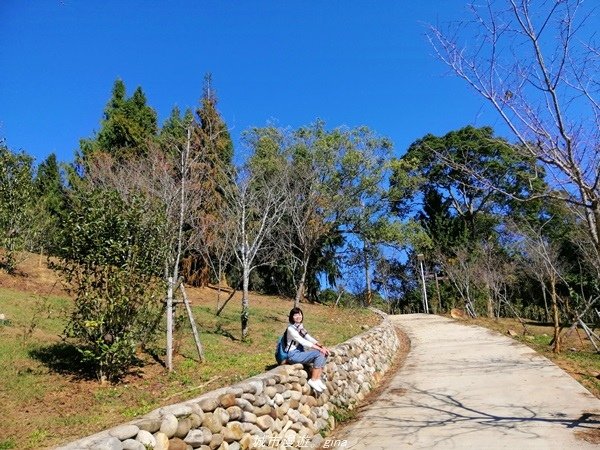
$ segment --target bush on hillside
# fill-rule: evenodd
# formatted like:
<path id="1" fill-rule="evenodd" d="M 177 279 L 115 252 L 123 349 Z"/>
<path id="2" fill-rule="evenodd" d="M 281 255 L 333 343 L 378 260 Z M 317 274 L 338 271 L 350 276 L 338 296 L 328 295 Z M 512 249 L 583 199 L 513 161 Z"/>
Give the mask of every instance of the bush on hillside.
<path id="1" fill-rule="evenodd" d="M 114 381 L 127 372 L 134 363 L 136 347 L 144 342 L 152 333 L 162 311 L 161 294 L 165 291 L 160 277 L 165 258 L 165 246 L 160 217 L 152 214 L 143 198 L 136 197 L 126 202 L 114 191 L 97 189 L 80 193 L 71 199 L 61 236 L 60 261 L 53 266 L 62 274 L 75 298 L 74 305 L 66 331 L 67 336 L 73 338 L 78 349 L 86 362 L 91 363 L 99 379 Z"/>

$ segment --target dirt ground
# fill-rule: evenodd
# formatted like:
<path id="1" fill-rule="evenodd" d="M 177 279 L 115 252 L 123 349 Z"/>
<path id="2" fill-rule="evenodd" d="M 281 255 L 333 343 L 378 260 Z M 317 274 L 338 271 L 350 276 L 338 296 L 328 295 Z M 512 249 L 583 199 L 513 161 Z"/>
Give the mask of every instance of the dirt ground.
<path id="1" fill-rule="evenodd" d="M 10 275 L 0 269 L 0 287 L 40 295 L 66 295 L 65 291 L 55 272 L 48 268 L 48 260 L 45 256 L 28 253 L 26 253 L 18 258 L 18 269 L 16 275 Z"/>

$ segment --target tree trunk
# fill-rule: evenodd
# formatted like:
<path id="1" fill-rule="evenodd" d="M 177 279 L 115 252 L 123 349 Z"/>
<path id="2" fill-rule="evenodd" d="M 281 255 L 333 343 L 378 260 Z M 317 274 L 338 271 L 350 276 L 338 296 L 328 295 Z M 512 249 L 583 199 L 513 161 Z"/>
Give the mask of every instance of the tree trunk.
<path id="1" fill-rule="evenodd" d="M 299 307 L 301 299 L 304 298 L 306 279 L 307 270 L 308 264 L 308 260 L 307 260 L 303 262 L 302 276 L 301 274 L 301 276 L 295 298 L 294 305 L 295 308 Z"/>
<path id="2" fill-rule="evenodd" d="M 551 300 L 553 316 L 554 333 L 553 342 L 553 353 L 560 353 L 561 349 L 560 344 L 560 326 L 558 305 L 556 289 L 556 284 L 554 278 L 551 281 Z"/>
<path id="3" fill-rule="evenodd" d="M 437 304 L 437 308 L 432 308 L 433 310 L 433 314 L 437 314 L 438 309 L 440 311 L 444 310 L 442 308 L 441 296 L 439 282 L 437 272 L 434 272 L 434 276 L 436 289 L 437 300 L 438 300 Z"/>
<path id="4" fill-rule="evenodd" d="M 366 306 L 370 306 L 372 302 L 372 292 L 370 274 L 370 267 L 367 248 L 365 246 L 364 251 L 364 266 L 365 272 L 366 294 Z"/>
<path id="5" fill-rule="evenodd" d="M 166 352 L 166 366 L 169 372 L 173 371 L 173 304 L 173 278 L 169 276 L 168 281 L 168 288 L 166 306 L 167 335 Z"/>
<path id="6" fill-rule="evenodd" d="M 173 371 L 173 330 L 174 326 L 173 305 L 174 285 L 177 283 L 179 275 L 179 266 L 182 254 L 183 242 L 183 229 L 185 220 L 186 200 L 186 178 L 188 175 L 188 160 L 190 151 L 191 139 L 191 128 L 188 128 L 187 133 L 186 151 L 181 153 L 181 171 L 180 192 L 179 215 L 177 237 L 177 244 L 174 263 L 172 268 L 173 272 L 172 277 L 168 277 L 168 282 L 167 303 L 166 307 L 167 311 L 167 347 L 166 364 L 169 372 Z"/>
<path id="7" fill-rule="evenodd" d="M 248 328 L 249 318 L 249 271 L 247 267 L 243 267 L 243 284 L 242 303 L 241 322 L 241 326 L 242 340 L 246 340 L 249 330 Z"/>
<path id="8" fill-rule="evenodd" d="M 221 297 L 221 293 L 222 289 L 221 288 L 221 284 L 223 276 L 223 271 L 222 267 L 221 262 L 219 262 L 218 269 L 218 275 L 217 273 L 218 278 L 217 297 L 217 306 L 216 311 L 220 311 L 221 307 L 220 303 Z"/>
<path id="9" fill-rule="evenodd" d="M 585 183 L 581 180 L 579 171 L 575 173 L 579 176 L 575 179 L 579 188 L 581 198 L 584 204 L 589 205 L 584 209 L 590 237 L 593 243 L 596 248 L 597 254 L 600 254 L 600 203 L 593 192 L 586 188 Z M 600 262 L 598 262 L 598 266 L 600 266 Z"/>
<path id="10" fill-rule="evenodd" d="M 592 202 L 592 206 L 594 221 L 594 232 L 592 233 L 592 237 L 596 246 L 597 254 L 600 255 L 600 201 L 596 199 Z M 598 263 L 598 267 L 600 267 L 600 260 Z"/>
<path id="11" fill-rule="evenodd" d="M 493 319 L 494 317 L 494 308 L 493 301 L 489 284 L 486 284 L 487 298 L 487 317 Z"/>
<path id="12" fill-rule="evenodd" d="M 545 285 L 542 281 L 540 281 L 542 292 L 544 304 L 545 312 L 545 321 L 549 323 L 550 317 L 550 315 L 548 307 L 546 290 Z"/>

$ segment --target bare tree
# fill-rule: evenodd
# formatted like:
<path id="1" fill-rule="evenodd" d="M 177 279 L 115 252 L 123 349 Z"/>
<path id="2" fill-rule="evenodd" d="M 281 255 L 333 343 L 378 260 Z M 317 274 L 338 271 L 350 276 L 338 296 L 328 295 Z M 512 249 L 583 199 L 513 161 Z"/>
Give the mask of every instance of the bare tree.
<path id="1" fill-rule="evenodd" d="M 116 160 L 110 154 L 100 153 L 89 156 L 86 178 L 94 185 L 114 189 L 126 200 L 136 194 L 143 193 L 147 199 L 148 207 L 159 211 L 164 221 L 156 226 L 163 226 L 166 245 L 169 250 L 164 265 L 164 272 L 167 283 L 167 347 L 172 340 L 173 320 L 173 308 L 172 304 L 176 288 L 180 283 L 179 271 L 182 255 L 191 250 L 198 249 L 202 241 L 203 228 L 197 213 L 203 207 L 207 193 L 201 182 L 206 174 L 207 163 L 201 159 L 201 152 L 192 152 L 192 133 L 190 125 L 184 143 L 174 139 L 169 144 L 170 152 L 166 152 L 155 146 L 149 145 L 148 156 Z M 167 349 L 167 368 L 172 371 L 172 351 Z"/>
<path id="2" fill-rule="evenodd" d="M 502 256 L 496 247 L 488 242 L 484 242 L 479 248 L 480 256 L 474 269 L 476 278 L 479 279 L 486 294 L 486 304 L 487 316 L 490 318 L 499 317 L 502 303 L 514 311 L 511 304 L 510 306 L 507 292 L 512 280 L 514 280 L 515 265 Z"/>
<path id="3" fill-rule="evenodd" d="M 564 267 L 559 255 L 559 249 L 543 232 L 544 225 L 536 229 L 529 225 L 525 224 L 518 225 L 519 235 L 515 241 L 515 245 L 524 259 L 523 264 L 525 271 L 529 273 L 536 279 L 540 280 L 543 289 L 547 289 L 550 294 L 553 326 L 554 326 L 553 347 L 553 351 L 558 354 L 561 350 L 561 342 L 560 335 L 561 329 L 560 318 L 559 295 L 557 289 L 559 283 L 568 284 L 563 275 L 565 271 Z"/>
<path id="4" fill-rule="evenodd" d="M 570 231 L 572 232 L 571 241 L 578 249 L 578 252 L 581 258 L 579 262 L 581 266 L 586 268 L 592 272 L 598 280 L 600 278 L 600 252 L 591 240 L 591 236 L 582 229 L 582 227 L 575 227 Z"/>
<path id="5" fill-rule="evenodd" d="M 270 239 L 284 214 L 289 200 L 286 194 L 287 173 L 283 167 L 276 171 L 264 170 L 257 166 L 251 167 L 247 165 L 237 173 L 231 173 L 231 182 L 226 185 L 224 190 L 225 196 L 224 213 L 234 228 L 232 238 L 233 251 L 242 271 L 242 304 L 241 321 L 242 339 L 246 339 L 249 331 L 249 284 L 251 272 L 259 266 L 269 264 L 275 261 L 278 248 Z"/>
<path id="6" fill-rule="evenodd" d="M 459 248 L 454 252 L 454 256 L 451 257 L 445 254 L 438 254 L 436 259 L 440 264 L 444 273 L 455 288 L 463 301 L 468 314 L 472 317 L 476 317 L 476 313 L 473 301 L 473 295 L 477 285 L 477 277 L 475 269 L 476 263 L 466 249 Z"/>
<path id="7" fill-rule="evenodd" d="M 571 205 L 584 223 L 594 247 L 600 254 L 600 82 L 599 75 L 600 51 L 593 41 L 594 29 L 586 29 L 585 24 L 591 13 L 582 0 L 489 0 L 482 5 L 470 5 L 473 21 L 452 24 L 446 28 L 430 25 L 428 36 L 437 56 L 482 97 L 489 102 L 518 140 L 520 151 L 546 165 L 560 193 L 555 195 Z"/>
<path id="8" fill-rule="evenodd" d="M 217 315 L 221 312 L 223 304 L 221 304 L 221 294 L 223 290 L 226 271 L 231 262 L 234 257 L 234 247 L 235 223 L 231 222 L 232 218 L 224 214 L 222 210 L 217 217 L 214 217 L 212 221 L 205 223 L 204 233 L 202 235 L 203 244 L 201 247 L 201 251 L 217 282 L 217 302 L 216 307 Z M 235 293 L 235 285 L 233 289 Z"/>
<path id="9" fill-rule="evenodd" d="M 576 246 L 581 256 L 578 262 L 580 273 L 586 272 L 591 274 L 596 280 L 600 278 L 600 266 L 598 263 L 600 260 L 596 247 L 590 241 L 589 235 L 580 229 L 574 229 L 571 240 Z M 587 313 L 589 318 L 595 321 L 594 308 L 597 302 L 600 301 L 600 293 L 597 286 L 593 289 L 585 290 L 581 281 L 578 291 L 575 295 L 580 301 L 577 305 L 573 323 L 571 327 L 570 332 L 580 323 L 584 329 L 588 326 L 583 323 Z M 592 336 L 590 336 L 588 330 L 585 331 L 592 342 L 593 342 Z"/>
<path id="10" fill-rule="evenodd" d="M 126 199 L 142 192 L 146 196 L 149 207 L 157 208 L 163 214 L 166 228 L 165 237 L 171 250 L 168 259 L 165 263 L 165 278 L 172 276 L 176 281 L 179 277 L 179 262 L 183 254 L 192 249 L 198 249 L 202 242 L 202 234 L 204 230 L 197 213 L 205 202 L 207 193 L 202 186 L 202 180 L 206 175 L 206 163 L 198 156 L 192 156 L 192 144 L 190 130 L 184 143 L 174 141 L 170 143 L 171 154 L 166 153 L 159 148 L 152 146 L 147 156 L 116 161 L 110 154 L 98 153 L 90 157 L 86 178 L 95 186 L 115 189 Z"/>

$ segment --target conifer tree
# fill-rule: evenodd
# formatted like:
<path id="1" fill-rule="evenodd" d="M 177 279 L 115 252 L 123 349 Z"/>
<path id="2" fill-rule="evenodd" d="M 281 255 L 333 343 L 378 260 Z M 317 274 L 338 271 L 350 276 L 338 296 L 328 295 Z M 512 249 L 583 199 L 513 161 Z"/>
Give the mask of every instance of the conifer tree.
<path id="1" fill-rule="evenodd" d="M 172 108 L 169 118 L 168 116 L 160 130 L 159 139 L 166 146 L 174 140 L 181 142 L 186 139 L 187 131 L 188 126 L 193 122 L 193 112 L 188 108 L 182 115 L 179 107 L 176 106 Z"/>
<path id="2" fill-rule="evenodd" d="M 192 151 L 190 157 L 194 162 L 191 168 L 193 178 L 197 178 L 205 193 L 203 207 L 198 212 L 197 222 L 203 229 L 203 243 L 205 248 L 211 248 L 221 222 L 219 215 L 222 208 L 223 195 L 226 184 L 230 182 L 229 176 L 232 170 L 233 144 L 228 129 L 217 108 L 218 99 L 212 84 L 212 75 L 206 74 L 204 84 L 203 95 L 200 101 L 200 106 L 196 111 L 196 118 L 193 128 L 193 138 Z M 192 284 L 197 285 L 206 284 L 209 278 L 208 271 L 209 263 L 202 258 L 209 258 L 213 256 L 204 252 L 204 257 L 196 252 L 185 256 L 183 263 L 183 275 Z M 168 124 L 167 132 L 175 132 L 180 129 L 185 129 L 185 124 L 190 123 L 189 111 L 182 119 L 178 119 L 177 112 L 173 111 Z M 203 177 L 194 177 L 194 172 L 203 173 Z"/>
<path id="3" fill-rule="evenodd" d="M 34 183 L 36 192 L 38 198 L 44 198 L 48 199 L 48 205 L 52 213 L 58 213 L 60 209 L 64 192 L 63 191 L 63 184 L 59 166 L 56 156 L 53 152 L 38 167 Z"/>
<path id="4" fill-rule="evenodd" d="M 139 86 L 130 98 L 126 98 L 126 89 L 123 80 L 117 79 L 114 84 L 111 97 L 105 109 L 100 131 L 93 138 L 80 140 L 81 153 L 78 158 L 82 162 L 92 154 L 99 151 L 108 153 L 120 160 L 129 156 L 146 154 L 148 149 L 148 142 L 157 135 L 157 117 L 156 113 L 147 103 L 146 97 L 142 90 Z"/>
<path id="5" fill-rule="evenodd" d="M 38 219 L 44 238 L 40 243 L 41 251 L 45 250 L 53 253 L 56 249 L 57 236 L 59 231 L 60 218 L 64 209 L 66 193 L 56 156 L 53 152 L 38 167 L 37 172 L 34 182 L 34 187 L 38 213 Z"/>
<path id="6" fill-rule="evenodd" d="M 217 109 L 218 100 L 214 89 L 212 85 L 212 77 L 209 72 L 205 77 L 201 106 L 196 112 L 199 126 L 197 130 L 199 141 L 199 148 L 204 150 L 213 159 L 223 164 L 230 165 L 232 161 L 233 153 L 233 145 L 228 128 Z"/>

